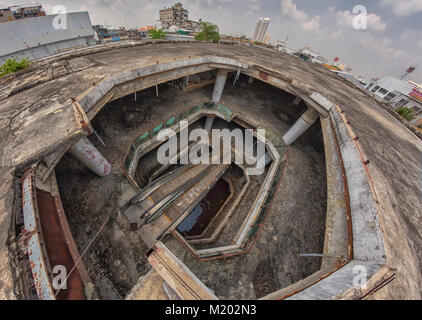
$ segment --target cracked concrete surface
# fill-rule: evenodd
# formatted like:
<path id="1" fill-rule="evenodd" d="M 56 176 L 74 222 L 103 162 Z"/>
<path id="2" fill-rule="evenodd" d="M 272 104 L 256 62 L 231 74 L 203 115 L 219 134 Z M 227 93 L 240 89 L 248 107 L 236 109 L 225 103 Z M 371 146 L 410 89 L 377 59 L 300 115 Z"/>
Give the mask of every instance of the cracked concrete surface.
<path id="1" fill-rule="evenodd" d="M 345 81 L 322 67 L 305 62 L 286 54 L 243 45 L 228 46 L 203 43 L 163 43 L 159 44 L 123 47 L 115 46 L 104 51 L 100 49 L 66 55 L 45 62 L 7 81 L 0 82 L 0 174 L 1 181 L 0 202 L 0 269 L 1 297 L 12 298 L 11 273 L 8 262 L 6 230 L 10 228 L 10 217 L 13 200 L 12 180 L 13 168 L 21 169 L 51 153 L 64 143 L 80 137 L 81 129 L 75 118 L 71 99 L 77 97 L 110 74 L 115 74 L 128 69 L 166 61 L 204 55 L 213 55 L 233 58 L 253 66 L 269 69 L 283 77 L 290 79 L 305 90 L 312 88 L 340 106 L 344 111 L 353 128 L 366 155 L 371 162 L 369 166 L 380 201 L 380 219 L 383 225 L 388 262 L 391 267 L 396 269 L 397 279 L 376 293 L 372 298 L 409 299 L 422 299 L 422 188 L 421 183 L 422 143 L 415 135 L 393 117 L 377 102 Z"/>

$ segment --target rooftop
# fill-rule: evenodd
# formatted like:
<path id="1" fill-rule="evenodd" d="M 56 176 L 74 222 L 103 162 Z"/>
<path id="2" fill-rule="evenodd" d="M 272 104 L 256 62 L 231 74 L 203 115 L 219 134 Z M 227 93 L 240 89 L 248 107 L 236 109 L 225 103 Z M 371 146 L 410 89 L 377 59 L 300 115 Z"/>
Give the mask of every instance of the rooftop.
<path id="1" fill-rule="evenodd" d="M 394 117 L 378 102 L 346 81 L 336 76 L 322 66 L 311 64 L 287 54 L 245 45 L 222 45 L 207 43 L 173 43 L 164 41 L 151 44 L 121 44 L 75 52 L 40 62 L 29 70 L 0 80 L 0 179 L 0 210 L 3 214 L 0 223 L 0 279 L 3 284 L 0 290 L 0 298 L 13 298 L 15 294 L 9 251 L 6 242 L 16 201 L 17 176 L 33 165 L 67 149 L 72 144 L 87 134 L 86 129 L 105 103 L 133 93 L 132 84 L 124 82 L 130 78 L 138 79 L 137 90 L 143 90 L 156 84 L 150 81 L 148 75 L 180 68 L 215 68 L 229 66 L 233 71 L 241 70 L 244 75 L 253 76 L 264 84 L 268 84 L 312 103 L 311 96 L 324 106 L 328 101 L 334 105 L 335 114 L 321 110 L 322 118 L 343 123 L 342 116 L 347 119 L 337 132 L 348 132 L 356 139 L 340 141 L 339 149 L 355 145 L 365 163 L 357 161 L 360 171 L 370 173 L 371 181 L 366 182 L 375 192 L 364 192 L 361 197 L 376 198 L 375 211 L 381 226 L 387 269 L 394 268 L 395 279 L 382 289 L 372 294 L 371 298 L 410 299 L 422 299 L 422 238 L 419 231 L 422 227 L 422 189 L 420 177 L 422 144 L 419 138 Z M 271 122 L 251 108 L 250 115 L 272 127 Z M 353 245 L 358 249 L 361 234 L 353 234 Z M 350 190 L 359 184 L 348 175 Z M 329 128 L 329 120 L 321 120 L 323 128 Z M 342 149 L 342 155 L 346 160 L 350 149 Z M 186 259 L 185 263 L 195 268 L 194 262 Z M 329 137 L 324 132 L 324 140 Z M 361 254 L 356 249 L 355 256 Z M 169 81 L 164 78 L 161 83 Z"/>

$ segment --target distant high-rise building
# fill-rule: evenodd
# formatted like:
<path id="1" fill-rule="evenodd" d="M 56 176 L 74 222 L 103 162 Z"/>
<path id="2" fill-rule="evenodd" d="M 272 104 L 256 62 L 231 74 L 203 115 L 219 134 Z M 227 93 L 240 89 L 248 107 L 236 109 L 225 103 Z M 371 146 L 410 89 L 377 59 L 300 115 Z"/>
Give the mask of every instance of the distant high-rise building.
<path id="1" fill-rule="evenodd" d="M 266 19 L 260 18 L 259 18 L 256 25 L 252 39 L 253 41 L 260 42 L 264 42 L 265 36 L 265 34 L 268 28 L 268 26 L 270 22 L 270 18 L 264 18 Z"/>
<path id="2" fill-rule="evenodd" d="M 271 36 L 270 35 L 266 35 L 264 38 L 263 43 L 267 44 L 270 43 Z"/>
<path id="3" fill-rule="evenodd" d="M 172 26 L 177 26 L 177 27 L 193 31 L 198 32 L 202 30 L 202 26 L 200 22 L 194 21 L 188 19 L 188 10 L 184 9 L 182 3 L 177 3 L 169 8 L 165 8 L 159 11 L 160 17 L 160 22 L 163 29 L 168 30 Z"/>
<path id="4" fill-rule="evenodd" d="M 256 41 L 261 42 L 263 42 L 265 34 L 268 28 L 269 22 L 270 24 L 270 20 L 269 18 L 265 18 L 262 23 L 258 37 Z"/>
<path id="5" fill-rule="evenodd" d="M 263 21 L 263 19 L 261 18 L 259 19 L 258 19 L 255 30 L 253 36 L 253 41 L 257 41 L 258 37 Z"/>
<path id="6" fill-rule="evenodd" d="M 188 18 L 188 10 L 184 9 L 182 4 L 180 3 L 176 3 L 176 4 L 169 8 L 165 8 L 159 11 L 161 24 L 164 28 L 169 27 L 172 25 L 176 25 L 184 23 Z"/>

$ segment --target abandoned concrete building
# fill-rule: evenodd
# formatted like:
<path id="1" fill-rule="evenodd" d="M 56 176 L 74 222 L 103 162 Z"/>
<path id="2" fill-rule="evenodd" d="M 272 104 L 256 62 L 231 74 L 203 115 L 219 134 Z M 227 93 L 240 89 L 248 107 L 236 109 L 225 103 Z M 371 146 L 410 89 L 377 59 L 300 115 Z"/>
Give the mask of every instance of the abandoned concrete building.
<path id="1" fill-rule="evenodd" d="M 124 43 L 70 52 L 38 62 L 31 68 L 3 78 L 0 83 L 0 299 L 249 299 L 422 299 L 422 253 L 421 140 L 370 96 L 324 68 L 283 53 L 240 44 L 176 43 L 165 41 L 151 41 L 143 43 Z M 224 138 L 213 136 L 209 143 L 180 145 L 167 155 L 174 160 L 165 165 L 157 161 L 161 146 L 172 138 L 181 140 L 184 130 L 225 130 L 251 133 L 252 151 L 241 155 L 240 147 L 229 138 L 229 149 L 216 147 Z M 182 163 L 181 158 L 196 150 L 210 155 L 210 163 Z M 265 154 L 254 163 L 261 174 L 250 174 L 253 165 L 246 161 L 235 161 L 236 157 L 254 158 L 260 145 Z M 59 270 L 65 270 L 65 285 L 56 281 Z M 161 134 L 170 128 L 174 134 L 163 140 Z M 213 163 L 214 156 L 222 156 L 223 163 Z M 355 280 L 364 273 L 363 281 Z"/>

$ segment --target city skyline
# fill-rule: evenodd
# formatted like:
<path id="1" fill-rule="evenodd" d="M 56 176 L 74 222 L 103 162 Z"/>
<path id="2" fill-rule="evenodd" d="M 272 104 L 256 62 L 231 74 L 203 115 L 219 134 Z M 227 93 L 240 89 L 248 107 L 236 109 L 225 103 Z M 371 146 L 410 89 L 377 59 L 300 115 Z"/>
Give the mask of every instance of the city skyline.
<path id="1" fill-rule="evenodd" d="M 282 41 L 289 35 L 288 47 L 298 49 L 309 46 L 332 62 L 334 57 L 340 57 L 341 61 L 351 67 L 355 75 L 361 75 L 369 79 L 386 75 L 398 77 L 410 66 L 416 66 L 416 71 L 408 78 L 422 83 L 422 66 L 417 65 L 422 59 L 422 1 L 410 0 L 398 2 L 389 0 L 363 1 L 358 2 L 325 0 L 318 3 L 300 0 L 250 0 L 246 1 L 234 0 L 188 0 L 180 1 L 189 12 L 191 19 L 210 21 L 218 25 L 221 33 L 231 35 L 245 35 L 252 38 L 256 21 L 262 17 L 268 17 L 272 20 L 267 33 L 272 35 L 271 42 Z M 69 12 L 78 11 L 88 11 L 93 24 L 107 24 L 113 26 L 139 27 L 157 23 L 160 9 L 170 6 L 179 1 L 145 1 L 123 0 L 118 1 L 104 0 L 77 0 L 70 2 L 49 0 L 41 2 L 48 14 L 52 14 L 55 6 L 64 4 Z M 355 30 L 353 26 L 353 9 L 355 5 L 364 5 L 368 13 L 368 30 Z M 11 2 L 0 0 L 0 7 L 25 3 L 26 1 Z"/>

